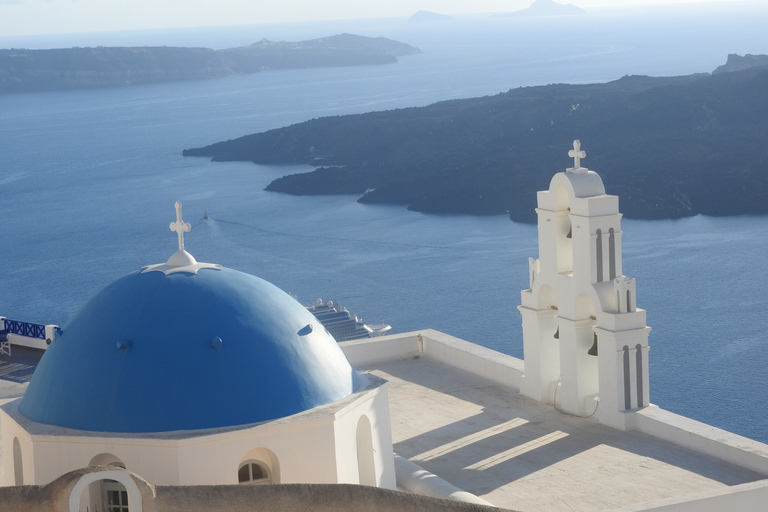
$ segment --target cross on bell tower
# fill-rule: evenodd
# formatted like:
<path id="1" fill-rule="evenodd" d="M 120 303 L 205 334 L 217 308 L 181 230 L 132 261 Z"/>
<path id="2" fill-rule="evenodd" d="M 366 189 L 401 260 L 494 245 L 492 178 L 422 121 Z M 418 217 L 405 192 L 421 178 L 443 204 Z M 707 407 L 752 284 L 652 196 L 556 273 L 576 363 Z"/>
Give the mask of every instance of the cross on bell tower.
<path id="1" fill-rule="evenodd" d="M 573 149 L 568 151 L 568 156 L 574 159 L 574 167 L 567 170 L 570 171 L 574 171 L 582 169 L 580 160 L 583 158 L 586 158 L 586 152 L 581 149 L 581 145 L 580 140 L 577 139 L 573 141 Z"/>

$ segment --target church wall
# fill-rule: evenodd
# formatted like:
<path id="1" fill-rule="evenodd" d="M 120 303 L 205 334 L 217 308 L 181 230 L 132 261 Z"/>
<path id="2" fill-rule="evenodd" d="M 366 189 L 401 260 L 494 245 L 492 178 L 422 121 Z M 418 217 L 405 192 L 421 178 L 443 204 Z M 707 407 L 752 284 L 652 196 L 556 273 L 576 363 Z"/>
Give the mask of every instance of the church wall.
<path id="1" fill-rule="evenodd" d="M 192 485 L 237 484 L 239 466 L 255 454 L 270 453 L 269 460 L 254 459 L 266 466 L 272 474 L 274 483 L 319 483 L 358 482 L 356 431 L 360 417 L 365 415 L 370 423 L 370 444 L 375 450 L 376 481 L 385 486 L 394 487 L 394 470 L 391 460 L 392 446 L 385 381 L 371 381 L 367 390 L 328 406 L 253 427 L 230 431 L 214 430 L 191 436 L 187 433 L 170 433 L 156 437 L 140 435 L 130 438 L 83 435 L 78 431 L 38 424 L 25 419 L 17 410 L 17 403 L 6 404 L 2 409 L 3 453 L 13 454 L 13 439 L 20 439 L 23 457 L 24 484 L 47 484 L 65 473 L 97 463 L 120 462 L 129 470 L 146 477 L 161 485 Z M 13 456 L 5 456 L 3 460 L 3 485 L 14 485 Z"/>
<path id="2" fill-rule="evenodd" d="M 128 470 L 159 482 L 169 482 L 169 484 L 179 484 L 179 473 L 176 447 L 172 444 L 149 440 L 70 436 L 33 436 L 35 451 L 35 484 L 47 484 L 67 472 L 89 466 L 94 457 L 107 453 L 115 456 Z"/>
<path id="3" fill-rule="evenodd" d="M 109 453 L 117 457 L 128 469 L 162 485 L 189 485 L 238 484 L 237 471 L 246 454 L 256 448 L 263 447 L 273 452 L 279 462 L 279 483 L 303 482 L 336 483 L 337 467 L 334 450 L 334 432 L 333 415 L 302 421 L 271 424 L 244 430 L 182 440 L 99 438 L 64 436 L 33 436 L 35 461 L 34 483 L 46 484 L 64 473 L 88 466 L 93 457 L 103 453 Z"/>
<path id="4" fill-rule="evenodd" d="M 375 390 L 338 413 L 336 417 L 335 439 L 338 479 L 338 483 L 374 485 L 367 477 L 365 461 L 370 458 L 375 486 L 396 489 L 393 459 L 391 455 L 393 452 L 387 389 L 389 383 L 384 383 Z M 359 450 L 368 450 L 372 448 L 372 453 L 358 453 Z M 364 441 L 370 440 L 370 446 Z"/>
<path id="5" fill-rule="evenodd" d="M 299 421 L 277 421 L 246 429 L 182 441 L 179 450 L 180 485 L 214 485 L 238 483 L 237 472 L 240 465 L 254 449 L 263 448 L 273 453 L 277 462 L 266 461 L 279 483 L 311 482 L 318 483 L 335 483 L 336 465 L 334 454 L 333 415 L 322 416 Z"/>

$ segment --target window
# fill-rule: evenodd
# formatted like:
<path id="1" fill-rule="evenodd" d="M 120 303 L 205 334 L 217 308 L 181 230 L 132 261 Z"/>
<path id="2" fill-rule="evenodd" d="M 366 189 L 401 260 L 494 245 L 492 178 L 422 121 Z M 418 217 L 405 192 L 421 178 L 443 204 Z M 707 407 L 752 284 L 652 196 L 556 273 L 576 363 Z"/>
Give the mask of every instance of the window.
<path id="1" fill-rule="evenodd" d="M 104 480 L 102 484 L 103 501 L 104 511 L 107 512 L 129 512 L 128 495 L 127 491 L 123 485 L 115 481 L 109 480 Z"/>
<path id="2" fill-rule="evenodd" d="M 270 481 L 269 471 L 265 466 L 258 462 L 254 461 L 248 461 L 243 463 L 238 470 L 238 483 L 243 484 L 256 484 L 269 483 Z"/>

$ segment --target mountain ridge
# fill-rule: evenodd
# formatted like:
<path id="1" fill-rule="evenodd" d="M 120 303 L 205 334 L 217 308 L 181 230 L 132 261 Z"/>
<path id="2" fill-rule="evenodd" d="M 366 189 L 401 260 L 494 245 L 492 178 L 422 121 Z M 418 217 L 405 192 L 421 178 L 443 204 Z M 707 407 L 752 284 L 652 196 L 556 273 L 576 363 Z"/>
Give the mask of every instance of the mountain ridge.
<path id="1" fill-rule="evenodd" d="M 320 67 L 390 64 L 398 62 L 396 57 L 420 53 L 419 49 L 403 43 L 382 37 L 375 38 L 346 34 L 298 42 L 274 42 L 265 39 L 247 46 L 218 50 L 189 47 L 94 47 L 39 50 L 14 49 L 0 50 L 0 93 L 130 85 L 148 83 L 210 79 L 269 70 Z"/>
<path id="2" fill-rule="evenodd" d="M 552 172 L 571 166 L 566 154 L 574 139 L 580 139 L 588 157 L 582 164 L 602 174 L 608 193 L 620 195 L 623 213 L 629 218 L 671 219 L 700 214 L 715 215 L 768 214 L 768 140 L 768 67 L 756 67 L 737 72 L 666 77 L 629 76 L 603 84 L 572 85 L 560 84 L 515 89 L 493 96 L 440 102 L 424 107 L 322 118 L 185 151 L 185 156 L 207 156 L 219 161 L 239 160 L 267 164 L 310 164 L 317 168 L 312 172 L 285 176 L 270 183 L 267 190 L 298 195 L 357 194 L 361 203 L 406 205 L 410 210 L 430 213 L 491 215 L 508 213 L 514 221 L 535 222 L 535 191 L 547 188 Z"/>

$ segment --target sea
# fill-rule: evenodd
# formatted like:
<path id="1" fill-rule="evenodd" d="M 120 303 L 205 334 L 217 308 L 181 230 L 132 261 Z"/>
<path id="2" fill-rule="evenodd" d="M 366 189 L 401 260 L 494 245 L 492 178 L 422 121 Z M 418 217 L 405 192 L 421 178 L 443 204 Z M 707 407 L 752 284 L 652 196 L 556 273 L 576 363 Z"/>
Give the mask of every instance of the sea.
<path id="1" fill-rule="evenodd" d="M 203 158 L 182 157 L 183 150 L 320 117 L 422 106 L 439 101 L 498 94 L 514 88 L 559 83 L 607 82 L 628 75 L 668 76 L 712 72 L 731 53 L 768 53 L 767 6 L 760 1 L 595 10 L 578 17 L 529 18 L 458 15 L 448 22 L 416 23 L 401 18 L 123 32 L 0 37 L 0 48 L 169 45 L 221 48 L 245 45 L 263 39 L 297 41 L 343 33 L 389 37 L 418 47 L 423 51 L 391 65 L 274 71 L 205 81 L 0 95 L 0 317 L 61 326 L 83 302 L 108 283 L 143 266 L 163 262 L 177 249 L 176 235 L 167 228 L 175 218 L 174 201 L 183 201 L 183 217 L 193 228 L 185 237 L 186 248 L 200 261 L 216 263 L 262 277 L 310 305 L 319 298 L 337 300 L 368 323 L 391 323 L 393 333 L 433 328 L 514 356 L 523 357 L 519 292 L 528 286 L 528 257 L 538 257 L 536 226 L 513 223 L 506 216 L 425 215 L 397 206 L 361 205 L 355 196 L 298 197 L 263 191 L 268 182 L 283 175 L 309 171 L 309 166 L 258 166 L 248 162 L 215 163 Z M 768 437 L 768 217 L 748 216 L 721 218 L 699 216 L 671 221 L 623 220 L 623 274 L 637 279 L 637 304 L 648 311 L 651 401 L 659 406 L 766 443 Z M 639 167 L 654 156 L 653 148 L 639 146 L 625 156 Z M 590 141 L 581 139 L 588 157 L 582 163 L 589 167 Z M 571 164 L 563 147 L 562 169 Z"/>

